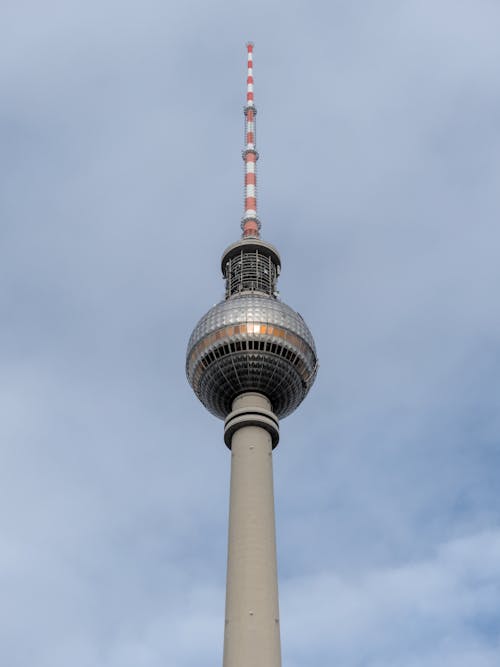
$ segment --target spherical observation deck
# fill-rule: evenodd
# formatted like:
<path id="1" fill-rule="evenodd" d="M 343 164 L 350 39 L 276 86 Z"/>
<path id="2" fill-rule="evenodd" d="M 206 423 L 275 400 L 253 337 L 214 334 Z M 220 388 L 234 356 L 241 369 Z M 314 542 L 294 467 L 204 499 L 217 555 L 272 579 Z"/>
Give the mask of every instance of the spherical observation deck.
<path id="1" fill-rule="evenodd" d="M 211 308 L 199 321 L 190 338 L 187 349 L 186 372 L 189 382 L 199 399 L 210 412 L 223 419 L 230 413 L 233 400 L 240 394 L 251 391 L 262 393 L 270 400 L 274 412 L 279 418 L 289 415 L 304 399 L 313 383 L 317 369 L 317 357 L 313 337 L 302 317 L 291 308 L 273 296 L 255 291 L 237 293 Z"/>

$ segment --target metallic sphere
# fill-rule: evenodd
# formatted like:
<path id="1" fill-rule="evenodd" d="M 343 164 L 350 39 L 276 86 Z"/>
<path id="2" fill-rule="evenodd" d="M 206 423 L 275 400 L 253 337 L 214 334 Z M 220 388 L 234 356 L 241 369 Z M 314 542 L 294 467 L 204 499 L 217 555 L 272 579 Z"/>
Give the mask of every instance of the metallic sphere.
<path id="1" fill-rule="evenodd" d="M 196 326 L 188 343 L 186 369 L 188 380 L 199 399 L 210 412 L 223 419 L 230 413 L 233 400 L 243 392 L 254 391 L 262 393 L 270 400 L 274 413 L 279 417 L 287 416 L 298 406 L 305 397 L 314 381 L 317 369 L 317 357 L 313 337 L 302 317 L 287 305 L 272 296 L 247 293 L 235 296 L 217 304 L 204 315 Z"/>

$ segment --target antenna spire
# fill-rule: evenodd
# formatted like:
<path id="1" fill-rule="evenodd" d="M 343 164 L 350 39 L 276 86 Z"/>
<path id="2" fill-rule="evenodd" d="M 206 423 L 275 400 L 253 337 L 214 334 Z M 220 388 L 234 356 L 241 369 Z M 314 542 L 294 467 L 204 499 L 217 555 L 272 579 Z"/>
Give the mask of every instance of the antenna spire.
<path id="1" fill-rule="evenodd" d="M 256 183 L 256 163 L 258 158 L 258 154 L 256 150 L 255 119 L 257 111 L 254 104 L 253 75 L 253 42 L 247 42 L 247 82 L 246 105 L 244 108 L 245 122 L 245 147 L 242 152 L 245 167 L 244 196 L 244 214 L 241 225 L 243 232 L 242 236 L 259 238 L 260 222 L 257 216 Z"/>

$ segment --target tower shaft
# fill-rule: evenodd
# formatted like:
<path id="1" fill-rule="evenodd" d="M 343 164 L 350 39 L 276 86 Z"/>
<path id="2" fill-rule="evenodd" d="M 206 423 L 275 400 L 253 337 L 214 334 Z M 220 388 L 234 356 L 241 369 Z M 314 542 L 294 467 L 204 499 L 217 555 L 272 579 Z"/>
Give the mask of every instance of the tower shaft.
<path id="1" fill-rule="evenodd" d="M 277 444 L 278 432 L 277 418 L 271 411 L 271 403 L 261 394 L 249 392 L 238 397 L 233 404 L 233 411 L 226 419 L 225 440 L 231 447 L 231 474 L 226 606 L 223 667 L 281 667 L 281 662 L 275 530 L 272 461 L 272 448 Z"/>

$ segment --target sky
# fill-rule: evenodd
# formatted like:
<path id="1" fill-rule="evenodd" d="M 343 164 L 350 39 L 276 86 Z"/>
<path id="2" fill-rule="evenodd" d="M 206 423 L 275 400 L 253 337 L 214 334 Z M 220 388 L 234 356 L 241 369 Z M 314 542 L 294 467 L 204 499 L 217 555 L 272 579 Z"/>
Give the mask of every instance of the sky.
<path id="1" fill-rule="evenodd" d="M 242 144 L 247 40 L 254 40 L 260 214 L 263 238 L 277 246 L 282 256 L 281 297 L 304 316 L 316 339 L 321 368 L 305 404 L 283 422 L 274 461 L 283 664 L 287 667 L 496 667 L 500 662 L 500 312 L 499 308 L 500 52 L 500 4 L 495 0 L 369 0 L 220 2 L 3 0 L 0 9 L 0 455 L 0 664 L 7 667 L 209 667 L 221 665 L 230 459 L 222 438 L 222 423 L 203 409 L 184 379 L 186 341 L 198 319 L 224 295 L 219 263 L 222 250 L 239 237 L 243 202 Z"/>

